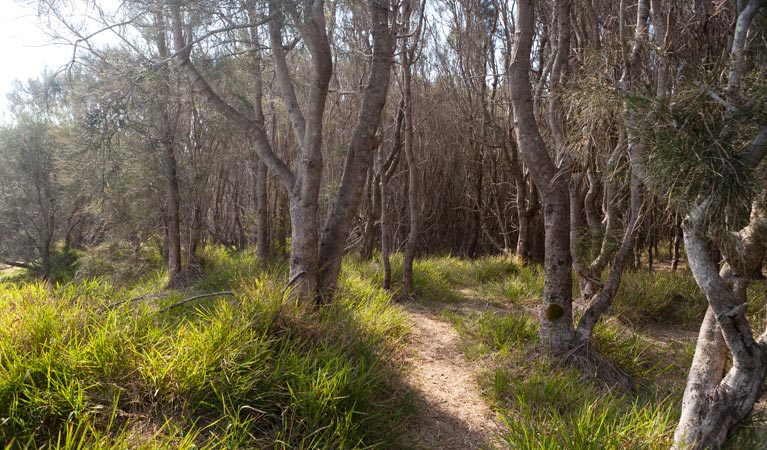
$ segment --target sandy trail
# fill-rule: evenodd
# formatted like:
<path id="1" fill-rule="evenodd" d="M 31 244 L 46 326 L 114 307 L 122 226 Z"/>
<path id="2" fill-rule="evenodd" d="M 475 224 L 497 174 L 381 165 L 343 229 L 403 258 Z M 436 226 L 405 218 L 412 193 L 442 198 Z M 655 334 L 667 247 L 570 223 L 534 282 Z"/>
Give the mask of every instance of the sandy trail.
<path id="1" fill-rule="evenodd" d="M 406 370 L 406 382 L 418 392 L 424 404 L 423 420 L 414 431 L 421 443 L 428 448 L 444 450 L 463 450 L 489 448 L 496 442 L 495 436 L 498 429 L 494 419 L 494 414 L 481 397 L 476 379 L 475 366 L 467 360 L 459 348 L 459 336 L 455 329 L 449 324 L 439 320 L 431 313 L 411 307 L 406 307 L 413 324 L 405 356 Z"/>

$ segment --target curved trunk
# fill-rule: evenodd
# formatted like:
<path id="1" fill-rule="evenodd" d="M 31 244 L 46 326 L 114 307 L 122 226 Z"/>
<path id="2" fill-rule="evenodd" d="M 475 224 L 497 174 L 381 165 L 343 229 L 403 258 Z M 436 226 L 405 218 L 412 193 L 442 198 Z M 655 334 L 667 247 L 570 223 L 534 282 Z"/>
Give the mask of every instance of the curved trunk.
<path id="1" fill-rule="evenodd" d="M 591 338 L 594 328 L 601 317 L 611 305 L 620 285 L 622 273 L 631 254 L 634 243 L 634 231 L 639 219 L 642 200 L 641 195 L 641 181 L 633 174 L 631 180 L 631 199 L 630 216 L 627 222 L 621 246 L 612 264 L 611 270 L 603 286 L 595 296 L 583 314 L 578 324 L 576 332 L 579 343 L 587 345 Z"/>
<path id="2" fill-rule="evenodd" d="M 544 284 L 539 331 L 541 340 L 556 350 L 566 350 L 572 347 L 574 340 L 574 332 L 572 320 L 572 263 L 570 249 L 570 224 L 569 195 L 566 177 L 557 176 L 558 169 L 550 157 L 539 132 L 533 109 L 530 76 L 530 56 L 535 28 L 535 1 L 523 0 L 517 3 L 517 18 L 514 45 L 509 76 L 509 87 L 515 125 L 514 129 L 516 141 L 540 193 L 544 216 L 545 239 L 544 274 Z"/>
<path id="3" fill-rule="evenodd" d="M 685 219 L 683 226 L 685 243 L 689 258 L 689 264 L 696 281 L 703 291 L 709 303 L 709 309 L 702 326 L 683 401 L 682 412 L 675 434 L 674 449 L 697 450 L 720 448 L 734 425 L 744 419 L 752 409 L 767 374 L 767 349 L 763 340 L 755 341 L 745 314 L 747 280 L 734 275 L 725 280 L 716 270 L 717 264 L 711 257 L 704 238 L 697 229 L 696 210 Z M 733 358 L 732 368 L 724 375 L 728 349 Z"/>
<path id="4" fill-rule="evenodd" d="M 371 165 L 374 153 L 379 143 L 376 135 L 388 92 L 394 46 L 393 34 L 389 26 L 389 3 L 378 0 L 368 0 L 368 6 L 371 18 L 371 33 L 373 37 L 373 57 L 369 76 L 364 92 L 360 113 L 349 146 L 340 188 L 323 230 L 319 256 L 320 290 L 322 301 L 328 302 L 333 296 L 341 267 L 341 260 L 344 255 L 346 242 L 364 190 L 367 173 Z"/>

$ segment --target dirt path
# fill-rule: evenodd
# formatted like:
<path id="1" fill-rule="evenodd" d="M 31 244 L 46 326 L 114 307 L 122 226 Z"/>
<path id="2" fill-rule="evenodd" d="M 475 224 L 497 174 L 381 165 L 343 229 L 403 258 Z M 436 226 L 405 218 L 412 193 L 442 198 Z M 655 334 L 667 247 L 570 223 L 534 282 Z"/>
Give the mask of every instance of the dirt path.
<path id="1" fill-rule="evenodd" d="M 490 447 L 495 441 L 496 424 L 493 413 L 481 397 L 475 374 L 475 366 L 465 358 L 459 348 L 459 337 L 455 329 L 449 324 L 436 319 L 432 313 L 412 307 L 406 307 L 413 324 L 405 357 L 406 369 L 406 382 L 418 392 L 424 404 L 424 418 L 414 432 L 425 447 L 442 450 L 468 450 Z"/>

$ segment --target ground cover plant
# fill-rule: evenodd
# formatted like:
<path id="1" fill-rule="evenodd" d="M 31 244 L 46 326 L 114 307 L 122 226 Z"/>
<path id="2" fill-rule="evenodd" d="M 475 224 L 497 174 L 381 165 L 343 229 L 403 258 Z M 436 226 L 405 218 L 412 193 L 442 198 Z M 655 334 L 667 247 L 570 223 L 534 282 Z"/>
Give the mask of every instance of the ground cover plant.
<path id="1" fill-rule="evenodd" d="M 441 290 L 420 292 L 427 298 L 417 298 L 452 324 L 460 334 L 462 351 L 479 366 L 477 381 L 501 424 L 496 447 L 518 449 L 663 449 L 671 447 L 698 326 L 705 308 L 705 301 L 688 271 L 652 273 L 634 271 L 626 273 L 626 281 L 607 319 L 595 329 L 593 348 L 595 360 L 582 365 L 567 364 L 550 357 L 539 342 L 534 299 L 542 287 L 542 271 L 534 266 L 526 267 L 508 258 L 488 258 L 472 261 L 443 257 L 419 261 L 427 268 L 420 275 L 430 279 L 426 284 L 441 283 L 452 295 L 441 296 Z M 726 449 L 759 448 L 766 429 L 761 413 L 757 410 L 747 424 L 729 439 Z M 630 385 L 615 385 L 615 372 L 630 380 Z M 474 278 L 476 273 L 504 273 L 498 277 Z M 754 316 L 763 313 L 754 307 Z"/>
<path id="2" fill-rule="evenodd" d="M 470 260 L 446 256 L 415 261 L 415 294 L 408 299 L 380 288 L 380 261 L 349 258 L 344 265 L 336 301 L 318 311 L 292 299 L 284 284 L 286 266 L 261 264 L 252 252 L 235 252 L 215 245 L 204 250 L 201 276 L 182 290 L 162 290 L 168 278 L 159 266 L 129 278 L 109 277 L 116 260 L 97 273 L 99 252 L 86 256 L 90 273 L 71 271 L 69 280 L 45 283 L 16 270 L 0 282 L 0 440 L 7 449 L 48 448 L 422 448 L 414 430 L 428 425 L 416 398 L 430 393 L 413 391 L 403 380 L 402 349 L 408 345 L 408 331 L 414 319 L 408 308 L 424 308 L 454 328 L 460 337 L 460 349 L 475 368 L 473 374 L 498 426 L 487 448 L 542 449 L 657 449 L 670 447 L 694 344 L 700 296 L 688 272 L 651 274 L 629 271 L 627 286 L 593 337 L 594 360 L 582 365 L 558 362 L 540 347 L 534 299 L 541 289 L 541 269 L 501 255 Z M 729 440 L 728 448 L 757 448 L 766 427 L 757 413 Z M 394 274 L 401 274 L 401 256 L 394 255 Z M 179 304 L 194 295 L 224 293 Z M 615 383 L 616 372 L 631 383 Z"/>
<path id="3" fill-rule="evenodd" d="M 53 285 L 45 282 L 3 281 L 0 286 L 0 440 L 7 449 L 46 448 L 406 448 L 401 427 L 409 413 L 394 368 L 387 360 L 398 340 L 407 330 L 407 321 L 384 292 L 366 287 L 353 273 L 341 281 L 341 300 L 322 312 L 311 311 L 292 301 L 284 288 L 284 269 L 258 270 L 253 255 L 212 248 L 205 253 L 206 272 L 193 288 L 204 293 L 229 288 L 235 295 L 209 298 L 165 310 L 188 294 L 172 290 L 152 298 L 164 282 L 162 274 L 145 273 L 142 281 L 118 288 L 105 276 Z"/>

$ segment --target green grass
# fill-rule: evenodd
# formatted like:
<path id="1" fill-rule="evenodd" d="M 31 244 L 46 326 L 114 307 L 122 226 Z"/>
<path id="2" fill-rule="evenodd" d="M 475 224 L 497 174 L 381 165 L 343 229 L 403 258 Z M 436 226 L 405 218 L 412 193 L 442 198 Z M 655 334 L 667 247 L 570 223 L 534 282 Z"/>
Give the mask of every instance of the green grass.
<path id="1" fill-rule="evenodd" d="M 514 277 L 520 272 L 524 273 L 528 270 L 515 259 L 503 256 L 491 256 L 476 260 L 469 260 L 448 256 L 428 256 L 414 261 L 413 274 L 413 282 L 415 298 L 422 302 L 450 303 L 462 300 L 466 295 L 460 291 L 466 289 L 475 289 L 489 284 L 500 283 Z M 364 277 L 372 282 L 377 286 L 381 286 L 383 279 L 383 267 L 379 260 L 361 261 L 353 257 L 349 257 L 348 267 L 352 267 Z M 400 288 L 402 276 L 402 254 L 394 254 L 391 258 L 393 287 L 395 291 Z"/>
<path id="2" fill-rule="evenodd" d="M 508 355 L 522 347 L 524 342 L 537 342 L 538 334 L 536 321 L 530 316 L 524 313 L 503 315 L 492 312 L 487 312 L 463 314 L 450 311 L 442 313 L 448 319 L 463 337 L 462 344 L 464 353 L 472 359 L 477 359 L 497 352 L 503 355 Z"/>
<path id="3" fill-rule="evenodd" d="M 528 265 L 519 267 L 513 276 L 497 279 L 485 284 L 478 289 L 480 295 L 487 298 L 501 298 L 517 306 L 524 307 L 533 307 L 539 305 L 543 289 L 543 271 L 541 267 L 537 265 Z"/>
<path id="4" fill-rule="evenodd" d="M 516 266 L 504 276 L 492 277 L 483 283 L 453 284 L 461 289 L 473 289 L 481 300 L 507 306 L 494 310 L 471 312 L 459 309 L 444 309 L 442 315 L 453 324 L 461 336 L 462 349 L 467 356 L 483 367 L 478 376 L 483 393 L 502 422 L 500 437 L 504 449 L 662 449 L 671 445 L 693 347 L 682 343 L 670 342 L 662 344 L 634 331 L 627 320 L 608 319 L 596 327 L 593 344 L 598 357 L 581 368 L 552 359 L 539 345 L 536 319 L 519 307 L 535 307 L 539 301 L 542 288 L 542 273 L 539 266 Z M 667 299 L 678 293 L 697 301 L 696 287 L 689 274 L 668 274 L 627 273 L 633 290 L 624 291 L 616 309 L 628 308 L 635 303 L 644 325 L 665 326 L 681 323 L 693 325 L 697 312 L 688 310 L 685 316 L 669 317 L 659 312 L 672 307 L 659 304 L 658 298 Z M 633 380 L 632 389 L 611 386 L 603 373 L 623 373 Z M 459 263 L 453 273 L 441 273 L 441 279 L 461 279 L 465 271 Z M 600 373 L 584 373 L 584 367 L 590 367 Z M 684 303 L 673 308 L 689 308 L 690 304 Z M 449 264 L 444 262 L 440 265 L 449 272 Z M 658 308 L 650 315 L 650 308 Z"/>
<path id="5" fill-rule="evenodd" d="M 395 301 L 402 260 L 398 254 L 393 258 L 395 291 L 382 291 L 380 261 L 345 260 L 335 302 L 317 311 L 295 302 L 285 288 L 286 266 L 262 264 L 251 251 L 237 252 L 220 247 L 207 248 L 201 255 L 202 273 L 182 291 L 161 291 L 168 281 L 155 249 L 142 247 L 139 252 L 111 262 L 105 248 L 81 256 L 72 282 L 40 283 L 23 274 L 0 280 L 0 442 L 8 449 L 60 449 L 379 448 L 417 448 L 408 431 L 417 418 L 412 394 L 404 384 L 393 356 L 409 329 L 408 317 Z M 415 262 L 415 300 L 425 305 L 440 304 L 441 315 L 459 331 L 463 352 L 480 367 L 477 381 L 501 423 L 501 446 L 516 449 L 656 449 L 669 448 L 694 347 L 685 342 L 663 341 L 652 337 L 654 328 L 696 327 L 706 304 L 687 270 L 676 274 L 627 272 L 610 315 L 594 331 L 593 350 L 600 356 L 596 363 L 632 377 L 634 390 L 612 388 L 599 377 L 551 358 L 539 346 L 536 318 L 523 310 L 537 305 L 542 288 L 542 270 L 505 257 L 490 257 L 472 261 L 449 257 L 431 257 Z M 731 438 L 728 448 L 758 448 L 765 434 L 764 420 L 756 416 Z M 202 299 L 165 311 L 166 307 L 194 293 L 233 290 L 234 296 Z M 751 311 L 757 319 L 764 315 L 763 305 L 755 304 Z M 763 293 L 762 284 L 751 288 Z"/>
<path id="6" fill-rule="evenodd" d="M 55 448 L 151 448 L 410 448 L 401 431 L 411 413 L 408 399 L 388 358 L 408 328 L 406 318 L 392 303 L 390 296 L 353 273 L 344 274 L 340 283 L 341 301 L 319 312 L 305 309 L 284 294 L 284 277 L 257 271 L 252 256 L 213 249 L 206 255 L 206 272 L 194 288 L 203 292 L 228 287 L 235 291 L 234 298 L 221 297 L 200 300 L 164 312 L 162 308 L 187 295 L 176 291 L 163 298 L 126 302 L 114 307 L 104 307 L 162 286 L 162 275 L 130 286 L 116 286 L 105 277 L 58 285 L 39 283 L 0 283 L 0 441 L 10 449 Z"/>
<path id="7" fill-rule="evenodd" d="M 481 345 L 484 351 L 479 354 L 487 361 L 485 369 L 479 376 L 479 381 L 485 395 L 500 417 L 503 427 L 500 436 L 503 443 L 513 449 L 657 449 L 670 447 L 686 372 L 683 368 L 652 353 L 650 344 L 635 336 L 612 335 L 604 329 L 597 329 L 597 348 L 611 350 L 605 356 L 615 367 L 636 376 L 640 383 L 637 392 L 627 392 L 611 388 L 571 366 L 549 358 L 538 346 L 536 328 L 533 318 L 522 316 L 505 316 L 486 313 L 457 319 L 469 356 L 477 356 L 476 346 Z"/>
<path id="8" fill-rule="evenodd" d="M 628 271 L 624 273 L 621 284 L 613 305 L 613 311 L 623 319 L 635 325 L 657 324 L 672 325 L 686 325 L 696 327 L 700 324 L 705 313 L 707 302 L 688 270 L 680 270 L 675 273 L 667 272 L 658 272 L 651 274 L 641 271 Z"/>

